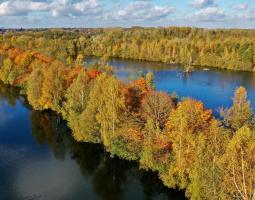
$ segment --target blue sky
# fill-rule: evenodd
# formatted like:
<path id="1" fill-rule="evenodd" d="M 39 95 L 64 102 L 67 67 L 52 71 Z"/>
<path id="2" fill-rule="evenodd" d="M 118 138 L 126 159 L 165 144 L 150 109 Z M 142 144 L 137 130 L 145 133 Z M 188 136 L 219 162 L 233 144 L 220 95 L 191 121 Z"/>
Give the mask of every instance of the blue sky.
<path id="1" fill-rule="evenodd" d="M 190 26 L 212 28 L 250 28 L 255 29 L 255 0 L 0 0 L 0 27 L 13 27 L 18 28 L 37 27 L 106 27 L 121 26 L 125 27 L 136 26 Z"/>

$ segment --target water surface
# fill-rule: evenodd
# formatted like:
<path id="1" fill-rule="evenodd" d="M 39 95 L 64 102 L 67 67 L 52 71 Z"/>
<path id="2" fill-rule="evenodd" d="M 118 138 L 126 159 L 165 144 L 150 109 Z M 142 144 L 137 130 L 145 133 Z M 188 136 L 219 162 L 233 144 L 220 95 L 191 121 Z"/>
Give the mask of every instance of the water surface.
<path id="1" fill-rule="evenodd" d="M 108 153 L 105 153 L 101 145 L 74 142 L 71 133 L 59 116 L 50 112 L 43 112 L 31 110 L 23 97 L 19 95 L 15 89 L 0 84 L 0 192 L 0 200 L 68 200 L 72 199 L 77 200 L 97 200 L 101 199 L 106 200 L 138 199 L 181 200 L 185 199 L 183 192 L 166 188 L 159 180 L 156 174 L 142 171 L 135 162 L 129 162 L 117 158 L 111 159 Z"/>
<path id="2" fill-rule="evenodd" d="M 184 199 L 183 192 L 166 188 L 158 179 L 156 174 L 142 171 L 135 162 L 129 162 L 116 158 L 112 159 L 104 151 L 101 145 L 78 143 L 74 141 L 68 128 L 58 115 L 50 112 L 41 112 L 32 110 L 26 102 L 25 98 L 19 95 L 15 89 L 0 84 L 0 200 L 31 200 L 35 199 L 44 200 L 66 200 L 73 199 L 77 200 L 84 199 L 92 200 L 97 199 L 113 200 L 132 199 L 163 199 L 178 200 Z M 110 59 L 109 64 L 113 66 L 118 77 L 125 81 L 136 78 L 138 74 L 153 72 L 155 76 L 155 82 L 157 89 L 171 93 L 175 91 L 180 97 L 189 96 L 204 102 L 207 107 L 216 110 L 220 107 L 226 107 L 231 105 L 231 98 L 236 88 L 241 85 L 247 89 L 250 101 L 255 109 L 255 74 L 214 69 L 205 72 L 202 68 L 196 68 L 192 74 L 184 74 L 180 66 L 157 63 L 117 59 Z M 97 62 L 98 58 L 89 57 L 87 63 Z"/>
<path id="3" fill-rule="evenodd" d="M 216 112 L 221 107 L 227 107 L 231 106 L 235 89 L 240 86 L 244 86 L 247 90 L 249 99 L 254 109 L 255 107 L 255 73 L 224 70 L 213 68 L 207 71 L 200 67 L 196 67 L 194 73 L 183 73 L 183 68 L 177 65 L 173 65 L 161 63 L 130 60 L 112 58 L 109 61 L 109 65 L 113 66 L 117 76 L 121 79 L 126 81 L 136 77 L 140 74 L 144 74 L 148 72 L 153 72 L 155 76 L 155 84 L 157 89 L 171 93 L 176 92 L 179 97 L 191 97 L 204 102 L 207 108 L 211 108 Z M 99 61 L 99 57 L 87 57 L 85 65 Z"/>

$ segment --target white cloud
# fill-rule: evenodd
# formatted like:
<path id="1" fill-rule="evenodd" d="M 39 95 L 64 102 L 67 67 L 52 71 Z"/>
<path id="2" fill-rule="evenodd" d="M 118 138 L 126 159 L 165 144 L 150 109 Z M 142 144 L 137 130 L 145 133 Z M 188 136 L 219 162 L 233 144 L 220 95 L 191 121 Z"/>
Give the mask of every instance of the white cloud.
<path id="1" fill-rule="evenodd" d="M 240 20 L 252 21 L 255 20 L 255 8 L 251 6 L 250 6 L 247 4 L 244 3 L 240 4 L 231 6 L 235 9 L 235 17 Z"/>
<path id="2" fill-rule="evenodd" d="M 215 1 L 213 0 L 190 0 L 190 4 L 196 8 L 204 8 L 206 7 L 215 5 Z"/>
<path id="3" fill-rule="evenodd" d="M 165 6 L 159 6 L 147 1 L 136 1 L 130 3 L 125 7 L 121 7 L 115 12 L 110 11 L 107 16 L 108 19 L 119 20 L 134 20 L 141 21 L 153 19 L 154 20 L 158 20 L 163 19 L 167 17 L 176 10 L 174 9 L 176 8 Z"/>
<path id="4" fill-rule="evenodd" d="M 202 9 L 196 12 L 194 16 L 197 20 L 202 21 L 212 22 L 217 21 L 222 21 L 226 20 L 226 16 L 227 17 L 223 9 L 222 9 L 218 7 L 208 7 L 203 9 Z"/>
<path id="5" fill-rule="evenodd" d="M 11 1 L 13 0 L 8 0 L 1 3 L 0 4 L 0 16 L 26 16 L 31 13 L 36 12 L 50 12 L 53 16 L 57 17 L 62 16 L 86 16 L 96 14 L 101 10 L 101 6 L 98 2 L 98 0 L 81 0 L 75 3 L 73 3 L 69 0 L 64 0 L 40 1 L 17 0 Z"/>
<path id="6" fill-rule="evenodd" d="M 51 11 L 53 16 L 57 17 L 64 16 L 85 16 L 99 14 L 99 13 L 101 10 L 101 6 L 97 0 L 83 0 L 75 3 L 71 3 L 67 0 L 54 0 L 50 5 Z"/>
<path id="7" fill-rule="evenodd" d="M 15 184 L 15 191 L 13 191 L 14 195 L 22 199 L 67 199 L 73 197 L 73 194 L 79 194 L 85 188 L 87 193 L 88 199 L 95 198 L 93 195 L 93 190 L 89 181 L 84 181 L 84 179 L 81 175 L 79 170 L 75 162 L 69 158 L 69 157 L 65 159 L 65 162 L 56 160 L 54 157 L 49 156 L 45 158 L 41 156 L 42 157 L 37 157 L 17 164 L 16 174 L 10 178 L 10 183 Z M 83 185 L 83 187 L 79 186 Z"/>
<path id="8" fill-rule="evenodd" d="M 235 5 L 232 7 L 238 10 L 245 10 L 249 8 L 248 4 L 243 3 L 241 4 Z"/>
<path id="9" fill-rule="evenodd" d="M 177 3 L 175 8 L 171 5 L 170 0 L 157 1 L 155 0 L 0 0 L 0 26 L 3 27 L 94 27 L 117 26 L 131 26 L 135 25 L 144 26 L 166 26 L 173 25 L 211 27 L 237 27 L 254 28 L 255 12 L 255 8 L 250 2 L 242 3 L 235 2 L 228 5 L 220 3 L 225 0 L 187 0 L 185 5 Z M 188 3 L 193 8 L 186 8 Z"/>
<path id="10" fill-rule="evenodd" d="M 9 0 L 1 3 L 0 4 L 0 16 L 19 16 L 26 15 L 30 12 L 35 11 L 44 11 L 48 9 L 48 4 L 44 2 L 38 2 L 23 0 L 19 0 L 13 1 Z"/>
<path id="11" fill-rule="evenodd" d="M 245 20 L 254 21 L 255 19 L 255 9 L 253 8 L 254 9 L 250 8 L 252 9 L 248 9 L 243 12 L 242 12 L 238 14 L 238 18 L 243 19 L 241 20 Z"/>

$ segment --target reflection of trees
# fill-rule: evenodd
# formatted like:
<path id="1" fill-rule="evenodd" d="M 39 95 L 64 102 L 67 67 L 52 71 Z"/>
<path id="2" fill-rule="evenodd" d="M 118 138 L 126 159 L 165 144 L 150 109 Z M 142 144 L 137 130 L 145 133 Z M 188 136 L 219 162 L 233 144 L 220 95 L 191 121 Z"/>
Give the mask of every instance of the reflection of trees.
<path id="1" fill-rule="evenodd" d="M 48 145 L 54 153 L 56 159 L 64 159 L 67 153 L 70 155 L 72 159 L 76 161 L 84 178 L 92 181 L 92 185 L 95 191 L 101 198 L 106 200 L 123 199 L 125 192 L 125 185 L 130 184 L 135 180 L 140 182 L 143 187 L 144 194 L 147 199 L 155 199 L 158 195 L 162 195 L 166 198 L 173 199 L 182 199 L 182 195 L 178 191 L 175 193 L 163 186 L 157 175 L 145 172 L 139 170 L 137 163 L 126 161 L 116 158 L 110 158 L 109 154 L 104 152 L 103 147 L 97 144 L 81 143 L 77 143 L 72 136 L 64 121 L 59 116 L 52 112 L 47 111 L 43 112 L 31 110 L 30 116 L 32 133 L 35 139 L 38 144 Z M 18 100 L 24 107 L 30 108 L 25 98 L 19 95 L 19 91 L 16 89 L 0 83 L 0 99 L 7 100 L 9 104 L 14 106 Z"/>
<path id="2" fill-rule="evenodd" d="M 20 89 L 10 86 L 5 84 L 0 81 L 0 103 L 2 99 L 3 100 L 6 100 L 9 106 L 14 107 L 16 104 L 17 100 L 26 108 L 30 109 L 31 107 L 28 103 L 25 97 L 25 96 L 20 95 L 21 91 Z"/>
<path id="3" fill-rule="evenodd" d="M 81 172 L 82 173 L 84 177 L 91 176 L 94 174 L 97 168 L 100 164 L 100 162 L 102 159 L 102 149 L 101 145 L 96 144 L 84 143 L 78 143 L 72 139 L 70 136 L 68 139 L 68 148 L 72 156 L 72 157 L 77 163 L 80 168 Z"/>
<path id="4" fill-rule="evenodd" d="M 11 106 L 15 106 L 16 102 L 16 100 L 19 96 L 19 92 L 16 88 L 8 86 L 4 84 L 0 81 L 0 101 L 6 99 L 9 105 Z"/>
<path id="5" fill-rule="evenodd" d="M 50 147 L 53 151 L 56 159 L 64 159 L 65 155 L 65 146 L 62 135 L 65 133 L 66 129 L 58 122 L 60 121 L 59 116 L 53 114 L 48 112 L 43 112 L 32 110 L 30 114 L 31 122 L 32 133 L 35 138 L 36 142 L 39 144 L 46 144 L 50 146 Z"/>
<path id="6" fill-rule="evenodd" d="M 122 187 L 125 182 L 126 182 L 128 174 L 127 171 L 133 166 L 131 162 L 126 161 L 115 158 L 111 159 L 109 155 L 110 154 L 105 154 L 103 158 L 104 158 L 101 162 L 93 177 L 93 184 L 95 191 L 103 198 L 101 199 L 110 200 L 114 200 L 123 199 L 123 195 L 125 188 Z"/>
<path id="7" fill-rule="evenodd" d="M 186 200 L 184 191 L 180 191 L 168 188 L 162 184 L 161 180 L 159 180 L 157 173 L 152 172 L 140 171 L 140 179 L 143 186 L 145 197 L 146 200 L 157 199 L 157 197 L 161 194 L 162 194 L 168 197 L 169 200 Z"/>
<path id="8" fill-rule="evenodd" d="M 180 74 L 182 82 L 185 84 L 187 84 L 189 79 L 192 74 L 183 72 L 180 73 Z"/>
<path id="9" fill-rule="evenodd" d="M 184 195 L 176 190 L 171 190 L 163 186 L 163 185 L 156 174 L 143 171 L 140 171 L 136 163 L 123 160 L 116 158 L 111 158 L 109 154 L 104 152 L 102 146 L 97 144 L 81 143 L 77 143 L 70 134 L 70 130 L 66 127 L 66 123 L 59 118 L 59 116 L 51 112 L 41 112 L 32 110 L 30 115 L 32 131 L 34 137 L 38 144 L 47 144 L 53 151 L 56 159 L 64 159 L 66 154 L 70 154 L 71 158 L 76 161 L 84 178 L 92 181 L 92 185 L 96 194 L 100 196 L 103 199 L 108 200 L 123 199 L 125 192 L 125 185 L 130 184 L 135 180 L 137 180 L 142 184 L 144 195 L 147 199 L 155 199 L 160 195 L 169 199 L 184 199 Z"/>

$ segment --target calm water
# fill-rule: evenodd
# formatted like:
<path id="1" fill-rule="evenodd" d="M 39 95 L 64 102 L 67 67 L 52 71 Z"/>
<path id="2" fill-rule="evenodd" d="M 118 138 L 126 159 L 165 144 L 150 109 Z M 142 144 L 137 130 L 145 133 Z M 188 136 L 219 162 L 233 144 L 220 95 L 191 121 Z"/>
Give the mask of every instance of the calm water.
<path id="1" fill-rule="evenodd" d="M 70 132 L 60 117 L 52 113 L 35 111 L 30 109 L 23 97 L 19 96 L 15 90 L 0 84 L 0 200 L 85 200 L 103 199 L 107 200 L 136 199 L 161 199 L 180 200 L 184 199 L 184 193 L 176 190 L 171 190 L 163 186 L 155 174 L 139 170 L 138 166 L 133 162 L 124 161 L 116 158 L 112 159 L 105 153 L 100 145 L 90 144 L 80 144 L 74 141 L 70 135 Z"/>
<path id="2" fill-rule="evenodd" d="M 139 170 L 137 163 L 124 161 L 116 158 L 112 159 L 105 153 L 100 145 L 88 144 L 79 144 L 72 139 L 70 132 L 60 117 L 52 113 L 35 111 L 30 108 L 23 97 L 13 89 L 0 84 L 0 200 L 53 200 L 86 199 L 90 200 L 97 199 L 113 200 L 130 199 L 169 199 L 173 200 L 184 199 L 184 193 L 164 187 L 155 174 Z M 113 66 L 118 77 L 126 81 L 142 73 L 151 72 L 155 74 L 156 89 L 171 92 L 176 92 L 180 97 L 189 96 L 203 101 L 207 107 L 216 110 L 222 106 L 231 106 L 231 98 L 236 87 L 243 85 L 247 89 L 253 108 L 255 108 L 255 75 L 250 73 L 234 72 L 219 70 L 204 71 L 199 67 L 191 74 L 185 75 L 178 66 L 155 63 L 112 59 L 108 63 Z M 97 61 L 97 58 L 89 57 L 86 62 L 91 63 Z"/>
<path id="3" fill-rule="evenodd" d="M 149 72 L 153 72 L 155 76 L 156 89 L 172 93 L 172 92 L 176 92 L 179 97 L 188 96 L 204 102 L 207 108 L 214 109 L 215 115 L 218 108 L 231 106 L 232 102 L 232 97 L 236 88 L 242 85 L 248 90 L 248 97 L 254 109 L 255 107 L 255 73 L 243 72 L 237 72 L 225 70 L 213 69 L 209 71 L 204 71 L 203 68 L 196 68 L 194 72 L 190 74 L 182 73 L 182 68 L 176 65 L 140 61 L 117 59 L 110 59 L 109 64 L 114 67 L 114 69 L 118 77 L 124 80 L 127 80 L 131 78 L 135 78 L 138 74 Z M 99 60 L 97 57 L 86 57 L 86 63 L 90 64 Z"/>

